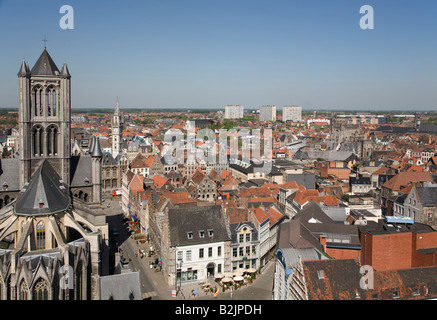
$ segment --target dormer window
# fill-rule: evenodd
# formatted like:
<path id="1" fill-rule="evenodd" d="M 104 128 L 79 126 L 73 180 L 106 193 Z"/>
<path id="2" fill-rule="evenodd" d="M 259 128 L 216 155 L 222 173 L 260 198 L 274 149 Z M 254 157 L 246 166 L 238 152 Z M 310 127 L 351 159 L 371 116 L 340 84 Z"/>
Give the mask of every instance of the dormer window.
<path id="1" fill-rule="evenodd" d="M 5 181 L 3 184 L 3 190 L 7 190 L 8 186 L 7 182 Z"/>
<path id="2" fill-rule="evenodd" d="M 209 229 L 208 231 L 208 235 L 209 237 L 213 237 L 214 234 L 212 229 Z"/>
<path id="3" fill-rule="evenodd" d="M 89 179 L 86 177 L 84 180 L 85 185 L 88 185 L 89 183 Z"/>
<path id="4" fill-rule="evenodd" d="M 39 208 L 43 208 L 44 204 L 43 200 L 41 198 L 39 201 Z"/>
<path id="5" fill-rule="evenodd" d="M 200 230 L 199 232 L 199 236 L 200 238 L 204 238 L 205 234 L 204 230 Z"/>
<path id="6" fill-rule="evenodd" d="M 190 231 L 186 233 L 188 234 L 187 235 L 188 239 L 193 239 L 193 233 L 194 232 Z"/>

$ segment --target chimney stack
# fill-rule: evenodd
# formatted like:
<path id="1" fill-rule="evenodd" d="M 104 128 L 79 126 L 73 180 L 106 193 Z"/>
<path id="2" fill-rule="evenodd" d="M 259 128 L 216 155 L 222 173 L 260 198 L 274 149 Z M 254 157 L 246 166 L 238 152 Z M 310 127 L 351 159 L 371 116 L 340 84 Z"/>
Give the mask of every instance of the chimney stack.
<path id="1" fill-rule="evenodd" d="M 326 241 L 327 243 L 326 235 L 320 235 L 319 240 L 322 246 L 323 246 L 323 249 L 326 253 Z"/>

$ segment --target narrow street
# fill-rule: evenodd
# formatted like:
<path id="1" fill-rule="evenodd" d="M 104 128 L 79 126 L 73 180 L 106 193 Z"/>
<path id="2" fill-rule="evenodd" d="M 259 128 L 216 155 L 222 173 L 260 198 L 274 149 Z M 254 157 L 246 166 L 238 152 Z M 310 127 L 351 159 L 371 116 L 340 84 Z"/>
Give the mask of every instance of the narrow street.
<path id="1" fill-rule="evenodd" d="M 123 214 L 119 203 L 119 199 L 114 197 L 113 201 L 110 196 L 106 196 L 104 204 L 107 215 L 107 220 L 111 233 L 110 250 L 114 253 L 117 248 L 121 248 L 123 256 L 129 263 L 129 269 L 134 272 L 139 271 L 141 284 L 141 290 L 144 298 L 157 299 L 161 299 L 158 294 L 154 283 L 148 276 L 149 270 L 147 270 L 148 264 L 151 258 L 142 258 L 138 257 L 138 246 L 133 239 L 131 239 L 127 225 L 123 223 Z M 112 234 L 115 229 L 119 233 L 116 235 Z"/>

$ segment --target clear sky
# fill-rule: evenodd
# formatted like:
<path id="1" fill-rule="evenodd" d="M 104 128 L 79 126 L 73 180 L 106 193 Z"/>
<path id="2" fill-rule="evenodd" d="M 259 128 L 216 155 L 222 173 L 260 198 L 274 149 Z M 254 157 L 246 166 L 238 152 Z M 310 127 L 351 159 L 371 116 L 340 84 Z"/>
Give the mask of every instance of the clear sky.
<path id="1" fill-rule="evenodd" d="M 420 110 L 437 110 L 437 0 L 178 0 L 106 1 L 94 0 L 32 1 L 0 0 L 0 107 L 16 107 L 18 102 L 18 87 L 17 74 L 23 57 L 32 67 L 42 52 L 44 35 L 48 38 L 47 49 L 60 69 L 65 60 L 72 75 L 72 108 L 114 107 L 118 95 L 121 107 L 158 108 L 182 107 L 193 108 L 222 108 L 229 104 L 239 104 L 247 108 L 256 108 L 265 104 L 275 105 L 279 108 L 288 104 L 299 104 L 305 109 Z M 374 10 L 374 30 L 361 30 L 359 23 L 362 16 L 359 11 L 362 5 L 371 5 Z M 74 10 L 74 30 L 61 30 L 59 23 L 63 15 L 59 12 L 61 5 L 71 5 Z"/>

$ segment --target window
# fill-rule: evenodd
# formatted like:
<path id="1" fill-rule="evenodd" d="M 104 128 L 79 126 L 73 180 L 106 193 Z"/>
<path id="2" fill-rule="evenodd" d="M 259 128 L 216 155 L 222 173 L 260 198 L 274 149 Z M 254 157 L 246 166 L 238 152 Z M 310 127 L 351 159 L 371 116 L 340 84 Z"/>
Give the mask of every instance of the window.
<path id="1" fill-rule="evenodd" d="M 180 261 L 183 259 L 183 252 L 182 251 L 178 251 L 177 254 L 177 260 Z"/>
<path id="2" fill-rule="evenodd" d="M 247 246 L 246 249 L 246 255 L 250 255 L 250 246 Z"/>
<path id="3" fill-rule="evenodd" d="M 204 249 L 202 248 L 200 249 L 199 250 L 199 258 L 204 258 Z"/>
<path id="4" fill-rule="evenodd" d="M 27 284 L 24 279 L 21 282 L 19 292 L 20 296 L 20 300 L 27 300 L 28 298 L 28 288 Z"/>
<path id="5" fill-rule="evenodd" d="M 208 250 L 208 257 L 212 257 L 213 250 L 212 247 L 209 247 Z"/>
<path id="6" fill-rule="evenodd" d="M 239 250 L 239 255 L 242 256 L 244 255 L 243 251 L 243 247 L 240 247 Z"/>
<path id="7" fill-rule="evenodd" d="M 238 256 L 238 253 L 237 248 L 233 248 L 233 256 L 234 258 Z"/>
<path id="8" fill-rule="evenodd" d="M 220 273 L 222 272 L 222 265 L 220 264 L 218 264 L 218 267 L 217 272 Z"/>
<path id="9" fill-rule="evenodd" d="M 200 238 L 204 238 L 204 234 L 205 236 L 204 230 L 200 230 L 199 232 L 199 236 Z"/>
<path id="10" fill-rule="evenodd" d="M 193 232 L 189 231 L 188 233 L 187 231 L 187 235 L 188 239 L 193 239 Z"/>
<path id="11" fill-rule="evenodd" d="M 393 290 L 393 298 L 396 298 L 394 299 L 399 298 L 400 298 L 399 291 L 397 290 Z"/>
<path id="12" fill-rule="evenodd" d="M 428 222 L 432 222 L 433 214 L 432 213 L 428 213 Z"/>
<path id="13" fill-rule="evenodd" d="M 324 279 L 324 270 L 319 270 L 318 272 L 317 270 L 318 279 L 320 280 Z"/>
<path id="14" fill-rule="evenodd" d="M 47 281 L 41 278 L 40 278 L 36 283 L 34 287 L 33 294 L 33 299 L 36 300 L 48 300 L 48 285 Z"/>
<path id="15" fill-rule="evenodd" d="M 256 247 L 254 244 L 252 247 L 252 254 L 255 255 L 256 255 Z"/>
<path id="16" fill-rule="evenodd" d="M 186 259 L 187 261 L 191 261 L 192 254 L 191 250 L 187 250 L 186 253 Z"/>
<path id="17" fill-rule="evenodd" d="M 239 241 L 240 243 L 244 242 L 244 236 L 245 235 L 241 234 L 239 236 Z"/>
<path id="18" fill-rule="evenodd" d="M 217 248 L 217 256 L 220 257 L 221 257 L 221 251 L 222 247 L 220 246 L 218 247 Z"/>
<path id="19" fill-rule="evenodd" d="M 37 250 L 41 250 L 45 249 L 45 226 L 43 222 L 41 221 L 37 224 L 36 231 L 36 248 Z"/>
<path id="20" fill-rule="evenodd" d="M 250 236 L 251 236 L 249 232 L 247 235 L 246 233 L 246 242 L 250 242 Z"/>
<path id="21" fill-rule="evenodd" d="M 213 234 L 213 230 L 211 229 L 209 229 L 208 232 L 209 237 L 211 237 L 215 234 Z"/>

